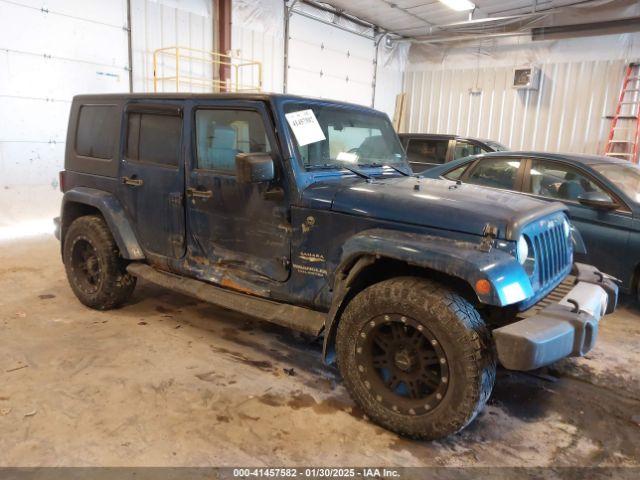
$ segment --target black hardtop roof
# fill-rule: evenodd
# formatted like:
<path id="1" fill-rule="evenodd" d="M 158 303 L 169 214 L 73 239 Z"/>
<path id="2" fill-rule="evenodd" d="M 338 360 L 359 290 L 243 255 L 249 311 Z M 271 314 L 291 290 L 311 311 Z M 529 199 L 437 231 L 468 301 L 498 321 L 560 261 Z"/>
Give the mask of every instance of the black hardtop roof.
<path id="1" fill-rule="evenodd" d="M 277 93 L 203 93 L 173 92 L 171 93 L 116 93 L 94 94 L 82 94 L 74 96 L 74 101 L 81 101 L 128 100 L 154 100 L 152 99 L 164 100 L 243 100 L 268 102 L 273 101 L 285 101 L 289 100 L 321 102 L 332 104 L 345 105 L 351 107 L 374 112 L 381 113 L 373 108 L 357 104 L 336 100 Z"/>

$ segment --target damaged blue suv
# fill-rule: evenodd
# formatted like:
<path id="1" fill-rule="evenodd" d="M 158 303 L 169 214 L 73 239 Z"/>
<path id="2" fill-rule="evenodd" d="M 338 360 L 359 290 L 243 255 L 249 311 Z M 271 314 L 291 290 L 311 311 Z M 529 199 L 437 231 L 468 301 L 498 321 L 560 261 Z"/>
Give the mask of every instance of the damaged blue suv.
<path id="1" fill-rule="evenodd" d="M 583 356 L 596 342 L 599 319 L 616 308 L 618 290 L 615 280 L 587 265 L 573 263 L 571 231 L 563 205 L 444 180 L 419 179 L 412 175 L 399 140 L 386 114 L 360 106 L 282 95 L 250 94 L 127 94 L 77 96 L 72 103 L 61 185 L 64 195 L 57 231 L 69 283 L 82 304 L 102 310 L 124 305 L 140 278 L 217 305 L 324 338 L 323 359 L 337 364 L 348 390 L 372 421 L 408 437 L 432 439 L 452 434 L 469 424 L 486 403 L 493 388 L 497 361 L 510 370 L 532 370 L 568 356 Z"/>

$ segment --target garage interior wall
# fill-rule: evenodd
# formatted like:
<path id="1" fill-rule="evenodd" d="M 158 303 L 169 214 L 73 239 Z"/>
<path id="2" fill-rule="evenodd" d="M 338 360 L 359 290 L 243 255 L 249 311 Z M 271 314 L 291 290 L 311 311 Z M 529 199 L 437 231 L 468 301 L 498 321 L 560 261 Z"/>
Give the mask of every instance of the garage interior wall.
<path id="1" fill-rule="evenodd" d="M 12 113 L 0 116 L 0 239 L 11 236 L 52 230 L 52 218 L 57 215 L 61 196 L 58 185 L 58 173 L 63 167 L 69 107 L 73 96 L 84 93 L 129 92 L 129 69 L 126 0 L 104 2 L 100 0 L 51 0 L 44 8 L 41 1 L 28 0 L 0 1 L 0 111 Z M 212 3 L 207 0 L 131 0 L 132 25 L 133 81 L 135 91 L 153 91 L 152 51 L 157 48 L 178 45 L 211 51 L 213 39 Z M 195 62 L 180 67 L 196 76 L 202 73 L 202 63 Z M 169 88 L 175 90 L 173 83 Z"/>
<path id="2" fill-rule="evenodd" d="M 562 40 L 551 42 L 522 42 L 514 41 L 502 45 L 469 49 L 449 50 L 438 58 L 430 58 L 424 61 L 412 53 L 412 61 L 406 73 L 405 88 L 408 95 L 405 130 L 409 132 L 448 133 L 492 139 L 518 150 L 534 150 L 597 154 L 602 154 L 611 121 L 605 117 L 614 113 L 627 63 L 640 59 L 640 33 Z M 541 70 L 539 90 L 516 90 L 511 87 L 514 66 L 537 65 Z"/>
<path id="3" fill-rule="evenodd" d="M 287 93 L 340 100 L 372 107 L 376 48 L 374 40 L 303 15 L 299 12 L 327 21 L 335 21 L 334 15 L 303 4 L 297 4 L 291 16 L 289 35 L 289 62 L 287 85 Z M 263 66 L 263 90 L 269 92 L 284 92 L 284 2 L 279 0 L 233 0 L 232 48 L 235 55 L 261 62 Z M 378 54 L 375 97 L 375 107 L 393 116 L 396 95 L 402 91 L 405 62 L 398 61 L 397 55 L 388 55 L 381 44 Z M 373 37 L 373 30 L 342 21 L 339 26 Z M 252 79 L 243 79 L 242 83 L 251 83 Z"/>
<path id="4" fill-rule="evenodd" d="M 376 49 L 374 40 L 312 19 L 294 11 L 290 21 L 288 93 L 347 101 L 370 106 L 373 100 L 373 88 L 374 62 Z M 364 33 L 371 35 L 373 32 L 369 30 Z"/>
<path id="5" fill-rule="evenodd" d="M 0 110 L 11 113 L 0 118 L 0 238 L 52 230 L 52 218 L 58 214 L 61 196 L 58 183 L 58 173 L 63 167 L 69 107 L 73 96 L 85 93 L 125 92 L 129 90 L 129 60 L 127 0 L 49 0 L 44 7 L 40 0 L 0 0 Z M 291 70 L 289 92 L 345 100 L 370 106 L 373 98 L 372 90 L 375 49 L 374 41 L 294 14 L 291 33 Z M 177 45 L 202 50 L 212 50 L 214 39 L 215 2 L 206 0 L 131 0 L 132 44 L 132 76 L 134 91 L 153 91 L 153 51 L 158 48 Z M 263 62 L 263 91 L 283 92 L 284 75 L 284 2 L 277 0 L 233 0 L 232 50 L 236 55 Z M 398 63 L 378 60 L 375 106 L 393 115 L 395 96 L 402 88 L 402 68 Z M 212 69 L 194 61 L 180 66 L 194 76 L 213 77 Z M 165 91 L 175 91 L 175 84 L 165 85 Z M 180 90 L 205 90 L 182 85 Z M 171 75 L 171 65 L 167 64 L 165 74 Z"/>
<path id="6" fill-rule="evenodd" d="M 209 0 L 131 0 L 133 80 L 134 92 L 153 92 L 153 53 L 156 49 L 176 46 L 209 52 L 214 50 L 213 43 L 214 35 L 213 30 L 214 20 L 213 3 Z M 192 82 L 180 84 L 180 91 L 198 92 L 211 91 L 211 85 L 202 82 L 213 78 L 213 68 L 208 62 L 196 60 L 182 60 L 180 66 L 180 74 L 194 78 Z M 160 55 L 158 59 L 158 76 L 174 77 L 176 71 L 175 56 Z M 166 80 L 158 83 L 158 91 L 176 92 L 175 80 Z M 192 51 L 191 56 L 207 59 L 208 57 Z M 183 55 L 189 55 L 187 51 L 182 50 Z"/>
<path id="7" fill-rule="evenodd" d="M 282 93 L 283 89 L 284 51 L 283 37 L 284 33 L 284 2 L 280 0 L 232 0 L 232 53 L 236 56 L 261 62 L 263 79 L 262 91 Z M 255 69 L 241 72 L 240 84 L 256 85 Z"/>
<path id="8" fill-rule="evenodd" d="M 41 1 L 30 0 L 1 1 L 0 6 L 0 110 L 4 113 L 0 119 L 0 238 L 31 230 L 53 229 L 51 221 L 59 206 L 58 171 L 62 168 L 70 103 L 73 95 L 91 92 L 120 92 L 129 90 L 127 22 L 126 0 L 105 2 L 98 0 L 52 0 L 44 7 Z"/>

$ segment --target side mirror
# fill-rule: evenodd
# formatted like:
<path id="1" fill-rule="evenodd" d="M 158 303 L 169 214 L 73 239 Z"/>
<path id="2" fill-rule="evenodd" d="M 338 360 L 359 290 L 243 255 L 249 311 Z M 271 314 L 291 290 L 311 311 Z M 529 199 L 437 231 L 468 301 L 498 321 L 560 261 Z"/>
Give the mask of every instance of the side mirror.
<path id="1" fill-rule="evenodd" d="M 610 196 L 605 193 L 599 192 L 585 192 L 578 196 L 578 200 L 580 204 L 597 209 L 610 210 L 618 208 L 619 206 Z"/>
<path id="2" fill-rule="evenodd" d="M 238 183 L 249 183 L 268 182 L 274 179 L 275 173 L 273 160 L 270 154 L 264 153 L 238 153 L 235 158 L 236 168 L 236 179 Z"/>

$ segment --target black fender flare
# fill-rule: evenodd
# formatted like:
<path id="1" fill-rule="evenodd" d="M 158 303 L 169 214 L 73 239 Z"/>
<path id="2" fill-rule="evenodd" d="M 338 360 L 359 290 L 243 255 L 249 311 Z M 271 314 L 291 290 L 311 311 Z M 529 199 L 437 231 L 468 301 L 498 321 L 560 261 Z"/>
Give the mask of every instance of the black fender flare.
<path id="1" fill-rule="evenodd" d="M 380 258 L 386 258 L 402 261 L 412 266 L 427 268 L 459 279 L 468 283 L 473 291 L 477 281 L 483 279 L 488 280 L 492 287 L 488 294 L 476 294 L 479 303 L 498 306 L 506 306 L 531 297 L 534 293 L 529 279 L 523 268 L 511 254 L 495 248 L 488 252 L 480 250 L 480 241 L 474 243 L 430 235 L 381 229 L 374 229 L 361 232 L 347 240 L 342 248 L 341 259 L 333 277 L 333 295 L 332 304 L 328 313 L 324 331 L 323 360 L 329 364 L 333 359 L 333 347 L 339 316 L 345 300 L 348 296 L 350 289 L 360 272 Z"/>
<path id="2" fill-rule="evenodd" d="M 76 187 L 65 192 L 63 197 L 61 210 L 62 214 L 61 231 L 61 239 L 64 239 L 68 225 L 66 225 L 65 216 L 66 206 L 71 203 L 76 203 L 91 206 L 99 210 L 104 218 L 118 246 L 123 257 L 130 260 L 141 260 L 145 258 L 144 253 L 137 239 L 134 231 L 129 221 L 119 200 L 111 193 L 104 191 L 87 187 Z"/>

